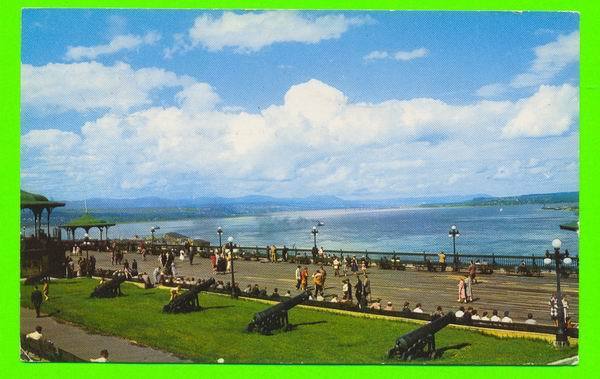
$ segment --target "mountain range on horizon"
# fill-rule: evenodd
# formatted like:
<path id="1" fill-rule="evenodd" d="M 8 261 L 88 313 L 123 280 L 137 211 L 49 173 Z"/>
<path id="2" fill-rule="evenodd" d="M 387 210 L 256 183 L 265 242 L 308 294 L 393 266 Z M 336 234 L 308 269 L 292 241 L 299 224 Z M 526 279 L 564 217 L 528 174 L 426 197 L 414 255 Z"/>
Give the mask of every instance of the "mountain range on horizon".
<path id="1" fill-rule="evenodd" d="M 315 195 L 302 198 L 280 198 L 263 195 L 250 195 L 230 198 L 224 197 L 204 197 L 177 199 L 170 199 L 158 197 L 148 197 L 120 199 L 116 198 L 92 198 L 84 200 L 67 201 L 65 208 L 69 209 L 93 209 L 98 208 L 103 209 L 126 208 L 189 208 L 231 206 L 248 206 L 287 207 L 303 209 L 340 208 L 373 208 L 426 205 L 484 203 L 493 200 L 521 200 L 525 203 L 549 203 L 578 202 L 578 192 L 557 192 L 559 193 L 532 194 L 513 196 L 503 196 L 499 197 L 486 194 L 414 197 L 386 199 L 364 200 L 349 200 L 334 196 L 321 196 Z"/>

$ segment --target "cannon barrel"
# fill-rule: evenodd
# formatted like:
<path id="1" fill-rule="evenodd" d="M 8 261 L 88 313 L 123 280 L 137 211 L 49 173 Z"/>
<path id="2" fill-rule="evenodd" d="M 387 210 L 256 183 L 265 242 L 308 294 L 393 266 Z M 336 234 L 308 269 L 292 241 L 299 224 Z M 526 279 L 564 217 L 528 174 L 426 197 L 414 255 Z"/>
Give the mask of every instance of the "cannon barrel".
<path id="1" fill-rule="evenodd" d="M 268 318 L 273 314 L 288 310 L 301 303 L 308 300 L 309 296 L 308 292 L 304 292 L 300 294 L 287 300 L 274 305 L 261 312 L 257 312 L 254 316 L 254 322 L 259 323 Z"/>
<path id="2" fill-rule="evenodd" d="M 299 304 L 309 299 L 309 292 L 304 292 L 296 296 L 287 300 L 272 306 L 263 311 L 255 313 L 253 319 L 248 326 L 246 330 L 251 332 L 257 329 L 264 334 L 268 334 L 272 330 L 285 327 L 287 331 L 290 327 L 287 318 L 287 311 Z"/>
<path id="3" fill-rule="evenodd" d="M 415 344 L 421 339 L 434 334 L 451 323 L 456 320 L 455 314 L 452 312 L 448 312 L 445 316 L 438 318 L 423 326 L 405 334 L 398 338 L 396 342 L 396 348 L 404 350 L 409 348 Z"/>

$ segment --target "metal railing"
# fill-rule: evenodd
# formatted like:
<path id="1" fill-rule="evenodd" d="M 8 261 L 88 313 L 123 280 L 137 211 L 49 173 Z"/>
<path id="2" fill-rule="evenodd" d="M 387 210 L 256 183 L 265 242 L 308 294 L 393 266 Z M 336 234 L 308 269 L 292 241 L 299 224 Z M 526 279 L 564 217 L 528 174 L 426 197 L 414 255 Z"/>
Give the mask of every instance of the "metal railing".
<path id="1" fill-rule="evenodd" d="M 380 264 L 385 261 L 420 267 L 425 266 L 430 262 L 434 267 L 439 267 L 439 257 L 438 252 L 417 252 L 353 250 L 326 250 L 324 257 L 313 256 L 312 249 L 293 247 L 288 247 L 287 262 L 307 264 L 315 263 L 331 265 L 334 256 L 345 259 L 355 257 L 360 264 L 362 260 L 366 260 L 371 264 Z M 544 264 L 545 255 L 526 255 L 479 254 L 458 252 L 456 256 L 451 253 L 446 253 L 446 267 L 454 267 L 456 257 L 456 267 L 461 270 L 469 266 L 471 262 L 488 267 L 492 270 L 503 269 L 508 272 L 518 271 L 518 267 L 524 264 L 528 272 L 539 273 L 547 268 Z M 149 254 L 159 254 L 164 251 L 187 249 L 193 250 L 202 257 L 209 257 L 211 251 L 217 250 L 220 246 L 197 246 L 178 244 L 156 243 L 150 244 L 145 241 L 145 248 Z M 234 255 L 239 259 L 253 260 L 264 259 L 269 259 L 270 254 L 268 247 L 252 246 L 235 246 Z M 119 250 L 128 250 L 132 252 L 136 251 L 141 241 L 123 240 L 111 240 L 116 243 Z M 578 273 L 578 256 L 573 256 L 571 265 L 565 268 L 566 273 Z M 282 246 L 277 246 L 277 259 L 282 260 Z M 110 245 L 105 243 L 101 245 L 105 249 Z"/>

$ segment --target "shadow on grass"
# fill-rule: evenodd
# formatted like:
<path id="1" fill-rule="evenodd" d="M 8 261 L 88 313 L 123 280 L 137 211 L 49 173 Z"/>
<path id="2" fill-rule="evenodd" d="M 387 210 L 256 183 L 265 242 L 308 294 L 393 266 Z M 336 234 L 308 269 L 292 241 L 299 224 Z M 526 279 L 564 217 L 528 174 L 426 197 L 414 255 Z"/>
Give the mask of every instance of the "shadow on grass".
<path id="1" fill-rule="evenodd" d="M 235 307 L 234 305 L 225 305 L 221 306 L 203 306 L 202 309 L 203 310 L 217 309 L 221 309 Z"/>
<path id="2" fill-rule="evenodd" d="M 469 343 L 460 343 L 462 344 L 457 344 L 443 347 L 438 349 L 436 349 L 436 354 L 437 358 L 441 358 L 446 351 L 451 350 L 459 350 L 463 348 L 472 345 Z"/>
<path id="3" fill-rule="evenodd" d="M 40 318 L 47 318 L 52 317 L 60 313 L 60 310 L 56 310 L 54 311 L 53 311 L 47 314 L 40 315 Z"/>
<path id="4" fill-rule="evenodd" d="M 323 320 L 320 321 L 308 322 L 294 324 L 290 324 L 291 330 L 293 330 L 297 328 L 299 326 L 304 326 L 320 324 L 327 323 L 327 321 Z"/>

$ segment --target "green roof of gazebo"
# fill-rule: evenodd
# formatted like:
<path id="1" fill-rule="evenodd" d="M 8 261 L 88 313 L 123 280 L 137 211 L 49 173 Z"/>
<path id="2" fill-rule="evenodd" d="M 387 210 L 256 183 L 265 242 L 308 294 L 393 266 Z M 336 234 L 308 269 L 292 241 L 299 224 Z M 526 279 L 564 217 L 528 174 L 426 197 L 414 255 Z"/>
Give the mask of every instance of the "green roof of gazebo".
<path id="1" fill-rule="evenodd" d="M 49 200 L 48 198 L 42 195 L 32 193 L 21 190 L 21 208 L 30 208 L 34 207 L 39 208 L 52 208 L 62 206 L 66 204 L 63 202 L 58 202 Z"/>
<path id="2" fill-rule="evenodd" d="M 68 223 L 61 225 L 61 227 L 66 228 L 75 228 L 82 227 L 80 228 L 97 227 L 105 227 L 117 225 L 115 223 L 111 223 L 104 220 L 97 219 L 89 213 L 85 213 L 80 217 L 73 220 Z"/>

